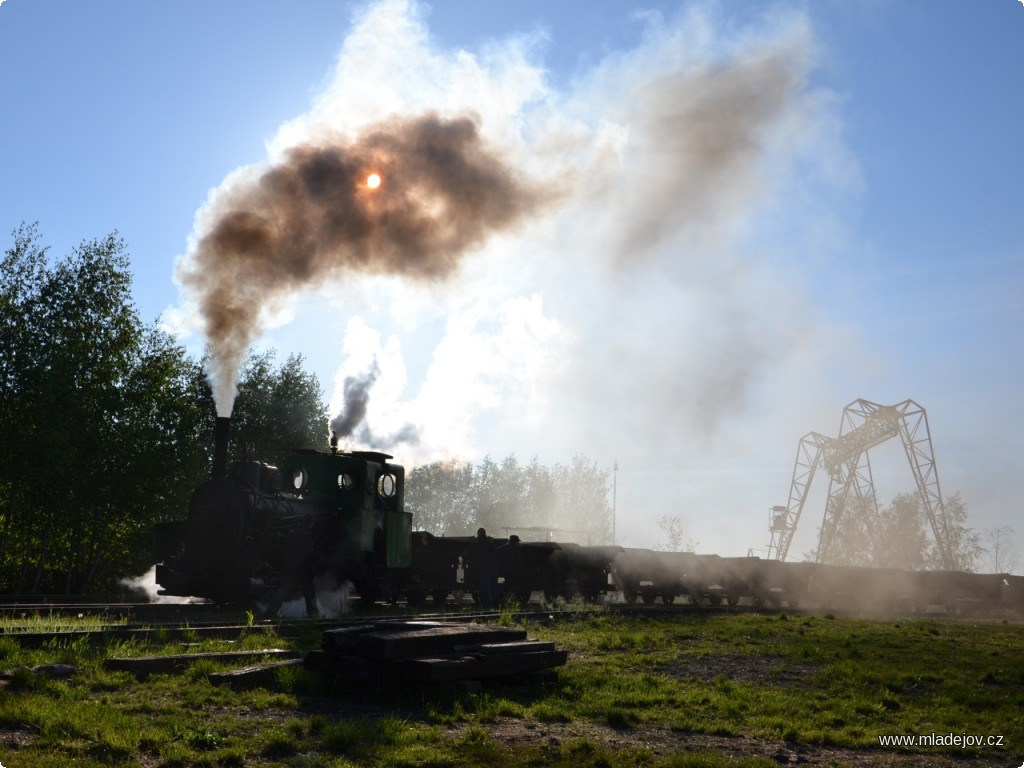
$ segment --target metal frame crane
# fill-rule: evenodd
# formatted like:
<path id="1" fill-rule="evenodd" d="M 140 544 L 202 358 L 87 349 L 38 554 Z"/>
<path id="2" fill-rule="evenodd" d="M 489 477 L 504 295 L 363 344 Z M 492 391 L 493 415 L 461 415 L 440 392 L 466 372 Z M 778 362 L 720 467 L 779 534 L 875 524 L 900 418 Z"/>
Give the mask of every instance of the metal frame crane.
<path id="1" fill-rule="evenodd" d="M 858 399 L 844 407 L 838 438 L 831 438 L 816 432 L 808 433 L 799 441 L 788 505 L 771 507 L 769 520 L 771 537 L 768 547 L 768 559 L 785 560 L 805 504 L 809 488 L 819 467 L 824 468 L 829 475 L 829 487 L 816 556 L 816 562 L 827 561 L 843 510 L 851 493 L 861 501 L 870 504 L 876 515 L 878 511 L 869 457 L 870 449 L 894 437 L 900 436 L 944 566 L 952 570 L 954 560 L 925 409 L 911 399 L 889 406 Z"/>

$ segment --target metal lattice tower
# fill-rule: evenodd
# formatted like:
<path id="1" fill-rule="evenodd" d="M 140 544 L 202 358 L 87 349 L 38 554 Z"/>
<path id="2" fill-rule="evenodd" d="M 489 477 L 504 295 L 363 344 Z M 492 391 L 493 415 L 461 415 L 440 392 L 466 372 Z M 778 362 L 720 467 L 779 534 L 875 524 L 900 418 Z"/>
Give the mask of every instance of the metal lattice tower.
<path id="1" fill-rule="evenodd" d="M 806 501 L 808 490 L 819 467 L 824 468 L 830 477 L 827 501 L 822 522 L 816 561 L 827 560 L 841 516 L 851 493 L 863 503 L 869 504 L 874 516 L 878 513 L 868 452 L 872 448 L 898 435 L 901 439 L 945 569 L 953 569 L 952 550 L 925 409 L 912 400 L 886 406 L 859 399 L 844 408 L 838 438 L 833 438 L 814 432 L 804 436 L 799 443 L 787 507 L 777 506 L 770 510 L 771 539 L 768 548 L 768 559 L 785 560 Z"/>

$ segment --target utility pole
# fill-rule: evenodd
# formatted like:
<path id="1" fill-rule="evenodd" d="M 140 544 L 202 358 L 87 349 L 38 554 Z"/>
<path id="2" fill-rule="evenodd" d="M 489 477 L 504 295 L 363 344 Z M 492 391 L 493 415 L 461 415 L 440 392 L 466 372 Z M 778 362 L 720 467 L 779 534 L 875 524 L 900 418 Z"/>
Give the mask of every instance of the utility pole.
<path id="1" fill-rule="evenodd" d="M 613 465 L 613 517 L 612 521 L 613 525 L 612 536 L 612 544 L 614 547 L 616 540 L 616 524 L 617 512 L 616 508 L 617 504 L 617 474 L 619 468 L 616 460 Z"/>

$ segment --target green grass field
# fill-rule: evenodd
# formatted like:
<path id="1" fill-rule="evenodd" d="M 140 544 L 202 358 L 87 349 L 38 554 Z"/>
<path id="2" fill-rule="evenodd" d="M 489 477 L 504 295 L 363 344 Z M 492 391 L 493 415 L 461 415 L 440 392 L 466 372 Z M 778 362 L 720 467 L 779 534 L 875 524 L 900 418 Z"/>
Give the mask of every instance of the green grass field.
<path id="1" fill-rule="evenodd" d="M 0 692 L 0 763 L 7 767 L 76 765 L 205 766 L 573 766 L 741 766 L 814 765 L 1019 766 L 1024 760 L 1024 624 L 992 621 L 839 619 L 781 614 L 705 614 L 639 619 L 598 612 L 527 628 L 531 637 L 551 640 L 570 651 L 570 663 L 551 678 L 515 680 L 474 691 L 458 686 L 358 686 L 346 689 L 302 669 L 283 670 L 271 687 L 237 692 L 209 684 L 207 674 L 218 667 L 206 660 L 176 675 L 155 675 L 141 682 L 128 674 L 104 669 L 107 656 L 293 646 L 305 651 L 320 644 L 314 632 L 294 643 L 255 629 L 239 643 L 124 643 L 96 648 L 79 641 L 26 652 L 13 637 L 0 637 L 0 669 L 10 672 Z M 931 736 L 1001 737 L 1003 745 L 879 747 L 879 736 Z M 78 665 L 70 680 L 57 680 L 29 671 L 30 666 L 53 663 Z"/>

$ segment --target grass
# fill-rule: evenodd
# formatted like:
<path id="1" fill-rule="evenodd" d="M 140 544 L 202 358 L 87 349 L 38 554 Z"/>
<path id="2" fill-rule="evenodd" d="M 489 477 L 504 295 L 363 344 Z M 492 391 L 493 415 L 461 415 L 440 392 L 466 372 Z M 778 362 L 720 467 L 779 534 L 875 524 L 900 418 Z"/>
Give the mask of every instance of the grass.
<path id="1" fill-rule="evenodd" d="M 0 752 L 0 762 L 21 766 L 82 765 L 245 766 L 457 766 L 497 768 L 535 766 L 669 766 L 673 768 L 755 768 L 778 764 L 758 751 L 789 748 L 838 750 L 833 765 L 853 764 L 856 756 L 879 755 L 878 735 L 967 733 L 1004 736 L 1004 748 L 890 750 L 892 760 L 915 753 L 919 760 L 1004 760 L 1008 765 L 1024 753 L 1024 624 L 936 620 L 874 621 L 793 615 L 731 614 L 628 619 L 592 612 L 530 630 L 531 636 L 554 641 L 570 651 L 570 661 L 555 678 L 505 683 L 474 693 L 454 687 L 364 686 L 336 691 L 328 680 L 299 668 L 284 669 L 271 687 L 238 692 L 208 684 L 207 673 L 223 667 L 206 660 L 179 674 L 151 676 L 146 682 L 103 668 L 107 656 L 296 646 L 264 629 L 252 630 L 238 642 L 212 641 L 193 646 L 170 642 L 121 641 L 99 649 L 79 640 L 54 642 L 39 650 L 23 650 L 14 638 L 0 636 L 0 669 L 12 670 L 5 688 L 0 689 L 0 743 L 18 744 L 17 761 Z M 28 671 L 34 664 L 75 663 L 78 671 L 71 680 L 54 680 Z M 317 637 L 300 638 L 301 650 L 317 645 Z M 678 747 L 685 742 L 707 745 L 695 751 Z"/>
<path id="2" fill-rule="evenodd" d="M 589 632 L 552 627 L 548 636 L 583 655 L 564 675 L 559 698 L 572 717 L 594 718 L 615 708 L 640 712 L 645 723 L 693 731 L 859 748 L 876 747 L 879 734 L 973 733 L 1005 736 L 1004 744 L 1019 754 L 1024 745 L 1024 627 L 1009 624 L 932 621 L 895 622 L 788 617 L 745 615 L 667 622 L 644 622 L 636 629 L 608 616 L 593 619 Z M 599 637 L 595 653 L 586 653 L 592 635 Z"/>
<path id="3" fill-rule="evenodd" d="M 125 625 L 128 620 L 125 616 L 103 616 L 86 613 L 71 615 L 50 612 L 45 614 L 26 612 L 19 615 L 10 615 L 0 616 L 0 632 L 6 634 L 96 631 L 111 627 Z"/>

